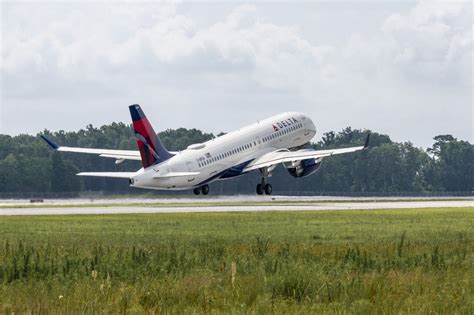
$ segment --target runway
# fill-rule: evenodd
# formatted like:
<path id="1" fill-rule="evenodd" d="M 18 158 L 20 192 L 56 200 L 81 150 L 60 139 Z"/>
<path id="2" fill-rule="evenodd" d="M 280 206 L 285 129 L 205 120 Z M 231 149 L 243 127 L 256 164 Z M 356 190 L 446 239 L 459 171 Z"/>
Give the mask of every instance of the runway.
<path id="1" fill-rule="evenodd" d="M 462 198 L 446 200 L 437 198 L 424 198 L 415 200 L 406 198 L 355 198 L 325 197 L 292 197 L 276 196 L 272 197 L 238 196 L 231 197 L 172 199 L 99 199 L 95 200 L 85 199 L 59 200 L 48 200 L 40 204 L 31 204 L 27 201 L 0 201 L 0 215 L 5 216 L 30 215 L 67 215 L 90 214 L 129 214 L 152 213 L 189 213 L 212 212 L 247 212 L 270 211 L 320 211 L 353 210 L 398 209 L 472 207 L 474 211 L 474 198 Z"/>

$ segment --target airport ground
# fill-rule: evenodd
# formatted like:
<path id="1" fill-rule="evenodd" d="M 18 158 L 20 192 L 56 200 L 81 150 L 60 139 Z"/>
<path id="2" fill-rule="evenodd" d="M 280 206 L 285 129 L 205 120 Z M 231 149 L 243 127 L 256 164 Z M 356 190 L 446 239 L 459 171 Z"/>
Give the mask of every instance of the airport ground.
<path id="1" fill-rule="evenodd" d="M 219 212 L 291 211 L 349 210 L 354 209 L 363 210 L 386 209 L 431 208 L 474 207 L 474 201 L 473 197 L 346 197 L 313 197 L 291 196 L 267 196 L 243 195 L 241 196 L 220 196 L 189 198 L 126 198 L 60 199 L 49 199 L 41 200 L 41 203 L 32 203 L 27 199 L 0 200 L 0 215 L 56 215 L 79 214 L 116 214 L 139 213 L 186 213 Z"/>
<path id="2" fill-rule="evenodd" d="M 7 215 L 1 217 L 0 270 L 0 312 L 93 313 L 278 313 L 443 313 L 472 314 L 474 309 L 474 210 L 472 199 L 456 200 L 391 201 L 387 200 L 279 200 L 244 200 L 197 201 L 193 199 L 182 203 L 170 200 L 159 203 L 155 199 L 140 205 L 122 202 L 84 201 L 83 205 L 59 202 L 36 206 L 35 210 L 102 209 L 138 208 L 167 209 L 186 207 L 197 209 L 199 213 L 151 213 L 60 215 Z M 8 210 L 23 211 L 31 209 L 31 205 L 9 202 L 9 206 L 1 205 L 0 212 Z M 284 207 L 308 206 L 301 211 L 287 208 L 266 210 L 265 204 Z M 382 209 L 363 208 L 369 204 L 382 204 Z M 350 204 L 351 210 L 335 208 L 338 204 Z M 219 207 L 231 208 L 230 212 L 212 212 Z M 387 203 L 403 208 L 391 209 L 384 207 Z M 426 202 L 436 203 L 436 208 Z"/>

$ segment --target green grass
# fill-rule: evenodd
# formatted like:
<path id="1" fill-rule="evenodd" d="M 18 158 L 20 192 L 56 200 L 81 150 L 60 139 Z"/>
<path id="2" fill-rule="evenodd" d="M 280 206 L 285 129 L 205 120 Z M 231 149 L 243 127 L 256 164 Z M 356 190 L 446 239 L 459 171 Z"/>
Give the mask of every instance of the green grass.
<path id="1" fill-rule="evenodd" d="M 474 208 L 426 209 L 363 211 L 166 214 L 5 217 L 0 218 L 0 312 L 69 313 L 274 313 L 443 313 L 472 314 L 474 310 Z M 232 263 L 236 265 L 236 273 L 232 275 Z"/>

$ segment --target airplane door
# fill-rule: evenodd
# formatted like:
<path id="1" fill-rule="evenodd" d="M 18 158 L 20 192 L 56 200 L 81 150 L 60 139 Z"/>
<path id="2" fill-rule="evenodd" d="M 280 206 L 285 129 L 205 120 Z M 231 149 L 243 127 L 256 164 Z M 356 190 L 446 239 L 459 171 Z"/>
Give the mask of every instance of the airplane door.
<path id="1" fill-rule="evenodd" d="M 188 171 L 192 172 L 193 170 L 194 172 L 194 167 L 192 162 L 188 162 L 186 163 Z"/>

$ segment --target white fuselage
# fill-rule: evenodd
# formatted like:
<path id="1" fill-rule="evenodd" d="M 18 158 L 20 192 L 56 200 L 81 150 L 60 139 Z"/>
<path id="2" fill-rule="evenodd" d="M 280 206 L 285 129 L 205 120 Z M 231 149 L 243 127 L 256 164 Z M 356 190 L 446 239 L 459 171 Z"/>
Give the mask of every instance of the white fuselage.
<path id="1" fill-rule="evenodd" d="M 182 190 L 200 186 L 217 180 L 230 178 L 244 174 L 245 167 L 254 160 L 267 153 L 283 149 L 290 149 L 304 145 L 316 135 L 316 129 L 311 119 L 301 113 L 291 112 L 277 115 L 200 144 L 191 146 L 162 163 L 138 171 L 136 175 L 131 178 L 131 186 L 142 188 L 166 190 Z M 194 174 L 188 176 L 166 177 L 166 174 L 182 173 L 187 172 Z"/>

